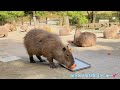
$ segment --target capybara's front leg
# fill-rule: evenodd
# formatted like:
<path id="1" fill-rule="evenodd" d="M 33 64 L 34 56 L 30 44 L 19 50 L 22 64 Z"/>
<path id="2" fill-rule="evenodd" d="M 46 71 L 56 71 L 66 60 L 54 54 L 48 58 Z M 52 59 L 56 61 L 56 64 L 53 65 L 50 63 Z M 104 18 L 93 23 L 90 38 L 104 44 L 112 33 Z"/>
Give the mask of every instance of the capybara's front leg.
<path id="1" fill-rule="evenodd" d="M 36 63 L 33 58 L 33 56 L 29 56 L 30 60 L 30 63 Z"/>
<path id="2" fill-rule="evenodd" d="M 40 61 L 41 62 L 47 62 L 40 57 L 41 56 L 36 55 L 36 56 Z"/>
<path id="3" fill-rule="evenodd" d="M 57 68 L 57 67 L 53 61 L 53 58 L 48 58 L 49 64 L 51 69 L 52 68 Z"/>

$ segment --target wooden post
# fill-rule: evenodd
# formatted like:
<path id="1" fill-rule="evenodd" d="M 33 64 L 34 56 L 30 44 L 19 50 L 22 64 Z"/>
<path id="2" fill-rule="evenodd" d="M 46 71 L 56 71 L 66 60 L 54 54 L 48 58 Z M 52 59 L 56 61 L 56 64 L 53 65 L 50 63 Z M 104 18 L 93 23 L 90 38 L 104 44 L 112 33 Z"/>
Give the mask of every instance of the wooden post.
<path id="1" fill-rule="evenodd" d="M 46 16 L 46 24 L 48 24 L 48 18 Z"/>
<path id="2" fill-rule="evenodd" d="M 30 18 L 30 26 L 31 24 L 31 16 Z"/>
<path id="3" fill-rule="evenodd" d="M 69 17 L 67 16 L 66 15 L 63 19 L 63 25 L 65 25 L 69 26 Z"/>
<path id="4" fill-rule="evenodd" d="M 33 15 L 34 25 L 36 25 L 36 17 L 34 16 Z"/>
<path id="5" fill-rule="evenodd" d="M 23 20 L 23 16 L 22 19 L 22 26 L 24 24 Z"/>
<path id="6" fill-rule="evenodd" d="M 40 17 L 38 18 L 39 20 L 39 24 L 40 22 Z"/>
<path id="7" fill-rule="evenodd" d="M 59 25 L 62 26 L 62 23 L 63 19 L 59 17 Z"/>

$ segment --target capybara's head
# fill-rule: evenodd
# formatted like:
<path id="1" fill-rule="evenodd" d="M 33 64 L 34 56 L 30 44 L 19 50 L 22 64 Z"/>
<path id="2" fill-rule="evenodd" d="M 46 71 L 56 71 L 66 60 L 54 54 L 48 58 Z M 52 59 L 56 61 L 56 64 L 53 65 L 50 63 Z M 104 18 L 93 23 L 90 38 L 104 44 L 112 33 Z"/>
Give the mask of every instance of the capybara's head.
<path id="1" fill-rule="evenodd" d="M 72 54 L 69 48 L 67 47 L 69 46 L 65 47 L 62 49 L 63 53 L 63 59 L 65 60 L 62 60 L 62 64 L 66 65 L 68 68 L 72 66 L 74 63 L 74 59 Z"/>

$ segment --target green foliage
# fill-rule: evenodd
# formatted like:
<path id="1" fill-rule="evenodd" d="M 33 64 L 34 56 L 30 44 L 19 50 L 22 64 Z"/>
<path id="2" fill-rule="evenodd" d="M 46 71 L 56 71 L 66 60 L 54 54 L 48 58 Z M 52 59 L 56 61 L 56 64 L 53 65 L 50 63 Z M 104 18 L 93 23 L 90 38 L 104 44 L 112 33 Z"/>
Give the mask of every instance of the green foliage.
<path id="1" fill-rule="evenodd" d="M 111 23 L 112 22 L 117 22 L 119 18 L 118 16 L 118 12 L 115 11 L 111 13 L 104 13 L 98 14 L 97 13 L 96 18 L 97 23 L 99 20 L 100 19 L 109 19 Z M 113 21 L 112 17 L 116 17 L 115 21 L 114 19 Z"/>
<path id="2" fill-rule="evenodd" d="M 79 24 L 77 25 L 81 24 L 81 25 L 89 22 L 88 21 L 88 20 L 85 15 L 84 16 L 82 11 L 68 11 L 67 14 L 70 18 L 70 23 L 74 25 L 75 24 Z"/>
<path id="3" fill-rule="evenodd" d="M 24 16 L 24 12 L 22 11 L 0 11 L 0 21 L 4 23 L 5 22 L 11 22 L 14 18 L 14 20 L 18 17 Z"/>
<path id="4" fill-rule="evenodd" d="M 35 16 L 41 16 L 45 14 L 41 11 L 36 11 Z"/>

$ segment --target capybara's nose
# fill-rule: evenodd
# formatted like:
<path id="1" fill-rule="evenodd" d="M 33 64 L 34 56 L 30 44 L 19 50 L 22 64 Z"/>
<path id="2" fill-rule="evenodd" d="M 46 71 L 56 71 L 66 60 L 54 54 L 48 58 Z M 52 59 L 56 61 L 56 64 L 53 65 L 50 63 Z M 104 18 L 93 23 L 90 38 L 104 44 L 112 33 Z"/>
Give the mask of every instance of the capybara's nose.
<path id="1" fill-rule="evenodd" d="M 68 68 L 73 69 L 78 65 L 74 64 Z"/>

